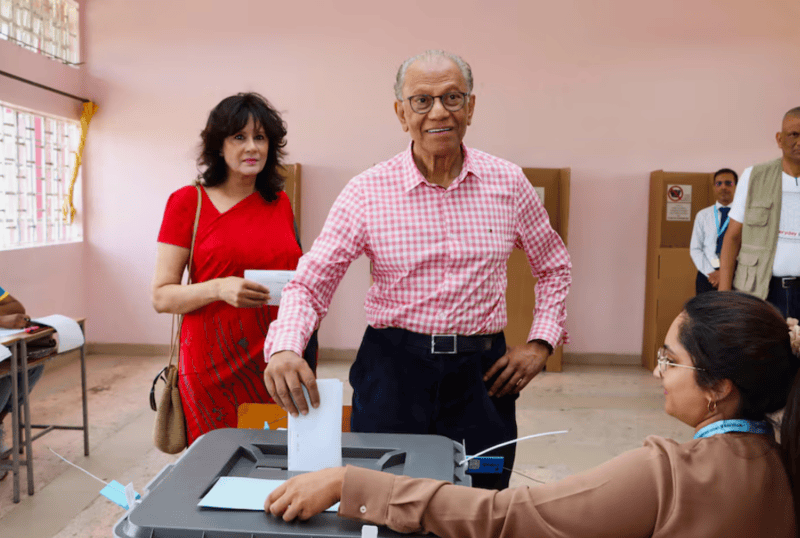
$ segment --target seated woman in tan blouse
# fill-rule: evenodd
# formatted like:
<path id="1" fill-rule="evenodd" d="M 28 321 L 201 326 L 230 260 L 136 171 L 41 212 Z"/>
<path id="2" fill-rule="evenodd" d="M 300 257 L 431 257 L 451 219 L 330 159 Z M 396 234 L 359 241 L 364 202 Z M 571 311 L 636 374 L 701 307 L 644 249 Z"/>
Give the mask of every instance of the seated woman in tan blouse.
<path id="1" fill-rule="evenodd" d="M 427 479 L 413 479 L 350 466 L 296 476 L 274 491 L 265 502 L 265 510 L 286 520 L 306 519 L 341 500 L 339 515 L 385 526 L 400 532 L 429 532 L 442 537 L 512 536 L 549 537 L 761 537 L 780 538 L 797 536 L 794 498 L 799 499 L 800 437 L 798 433 L 800 402 L 797 375 L 800 362 L 792 353 L 787 323 L 771 305 L 751 296 L 735 292 L 715 292 L 691 298 L 668 331 L 654 374 L 661 378 L 666 393 L 665 411 L 695 429 L 694 440 L 682 444 L 656 436 L 648 437 L 641 448 L 626 453 L 598 467 L 556 483 L 496 491 L 475 489 Z M 776 443 L 767 415 L 784 408 L 780 445 Z"/>

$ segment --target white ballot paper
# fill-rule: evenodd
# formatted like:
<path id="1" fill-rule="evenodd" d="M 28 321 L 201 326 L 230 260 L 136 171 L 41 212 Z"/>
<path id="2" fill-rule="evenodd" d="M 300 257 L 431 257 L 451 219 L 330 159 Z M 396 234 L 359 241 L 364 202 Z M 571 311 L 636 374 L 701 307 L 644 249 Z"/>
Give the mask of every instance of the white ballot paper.
<path id="1" fill-rule="evenodd" d="M 57 353 L 61 353 L 67 351 L 77 348 L 84 344 L 84 336 L 80 327 L 76 321 L 66 316 L 56 314 L 31 320 L 31 325 L 42 324 L 50 326 L 55 329 L 58 342 Z"/>
<path id="2" fill-rule="evenodd" d="M 0 328 L 0 340 L 4 340 L 7 338 L 20 334 L 24 334 L 24 329 L 12 329 Z"/>
<path id="3" fill-rule="evenodd" d="M 5 346 L 4 345 L 0 345 L 0 362 L 2 362 L 12 356 L 12 354 L 10 350 Z"/>
<path id="4" fill-rule="evenodd" d="M 270 295 L 269 305 L 278 305 L 281 297 L 284 286 L 293 278 L 295 271 L 281 270 L 244 270 L 244 278 L 262 285 L 269 289 Z"/>
<path id="5" fill-rule="evenodd" d="M 269 494 L 284 482 L 284 480 L 260 479 L 245 477 L 238 477 L 226 476 L 220 478 L 211 489 L 201 500 L 198 504 L 199 507 L 259 511 L 264 510 L 264 502 Z M 338 512 L 339 502 L 325 510 L 331 512 Z"/>
<path id="6" fill-rule="evenodd" d="M 320 397 L 320 406 L 315 409 L 309 406 L 308 415 L 288 416 L 288 466 L 288 471 L 312 471 L 342 466 L 341 433 L 343 389 L 342 381 L 334 379 L 317 379 L 317 385 Z"/>

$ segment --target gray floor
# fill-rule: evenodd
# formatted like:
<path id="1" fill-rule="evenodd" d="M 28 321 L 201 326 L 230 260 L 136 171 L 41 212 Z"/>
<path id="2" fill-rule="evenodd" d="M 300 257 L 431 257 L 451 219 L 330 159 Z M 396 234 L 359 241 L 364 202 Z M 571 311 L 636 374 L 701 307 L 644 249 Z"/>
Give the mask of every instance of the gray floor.
<path id="1" fill-rule="evenodd" d="M 59 459 L 50 449 L 106 481 L 115 479 L 125 485 L 131 481 L 139 492 L 164 465 L 179 457 L 164 455 L 152 447 L 151 434 L 153 415 L 147 402 L 147 394 L 154 375 L 166 361 L 164 357 L 125 357 L 110 355 L 91 355 L 88 362 L 91 457 L 83 457 L 81 432 L 59 431 L 51 433 L 34 443 L 35 495 L 27 496 L 25 469 L 22 469 L 22 502 L 13 504 L 10 476 L 0 483 L 0 536 L 33 538 L 66 537 L 110 537 L 114 523 L 125 513 L 122 509 L 98 494 L 103 485 Z M 517 405 L 520 436 L 547 431 L 567 429 L 568 434 L 524 441 L 520 445 L 512 485 L 534 485 L 538 482 L 549 482 L 592 467 L 627 450 L 640 446 L 646 435 L 656 434 L 684 441 L 691 437 L 691 429 L 663 413 L 663 392 L 658 381 L 648 371 L 638 367 L 581 366 L 566 364 L 563 373 L 544 373 L 527 387 Z M 32 415 L 34 422 L 80 423 L 79 363 L 67 359 L 50 364 L 34 393 Z M 346 381 L 349 364 L 337 361 L 322 362 L 318 373 L 321 378 L 335 377 L 345 381 L 345 400 L 349 402 L 351 392 Z"/>

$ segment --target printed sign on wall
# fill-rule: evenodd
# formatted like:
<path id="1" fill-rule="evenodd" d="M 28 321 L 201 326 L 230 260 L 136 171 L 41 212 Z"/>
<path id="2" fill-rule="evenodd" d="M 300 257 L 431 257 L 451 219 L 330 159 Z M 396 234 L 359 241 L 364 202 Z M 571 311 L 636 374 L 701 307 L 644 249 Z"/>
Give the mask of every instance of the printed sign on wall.
<path id="1" fill-rule="evenodd" d="M 673 184 L 667 186 L 667 196 L 666 221 L 680 221 L 691 222 L 691 209 L 692 185 L 683 185 Z"/>

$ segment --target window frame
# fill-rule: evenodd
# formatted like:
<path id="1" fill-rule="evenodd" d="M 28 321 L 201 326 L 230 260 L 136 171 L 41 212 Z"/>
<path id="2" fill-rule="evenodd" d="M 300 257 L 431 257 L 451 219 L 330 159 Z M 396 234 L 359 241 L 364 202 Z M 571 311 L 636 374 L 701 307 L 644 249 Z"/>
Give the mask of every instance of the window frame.
<path id="1" fill-rule="evenodd" d="M 37 111 L 0 101 L 0 251 L 83 242 L 83 227 L 81 205 L 81 170 L 79 169 L 73 199 L 78 212 L 73 223 L 68 224 L 63 215 L 63 205 L 68 196 L 81 135 L 81 125 L 79 121 Z M 9 123 L 9 110 L 15 117 L 14 123 Z M 9 149 L 8 137 L 12 138 Z M 36 216 L 28 217 L 32 213 Z"/>
<path id="2" fill-rule="evenodd" d="M 80 4 L 75 0 L 0 0 L 0 40 L 7 40 L 33 52 L 71 66 L 78 66 L 80 62 Z"/>

